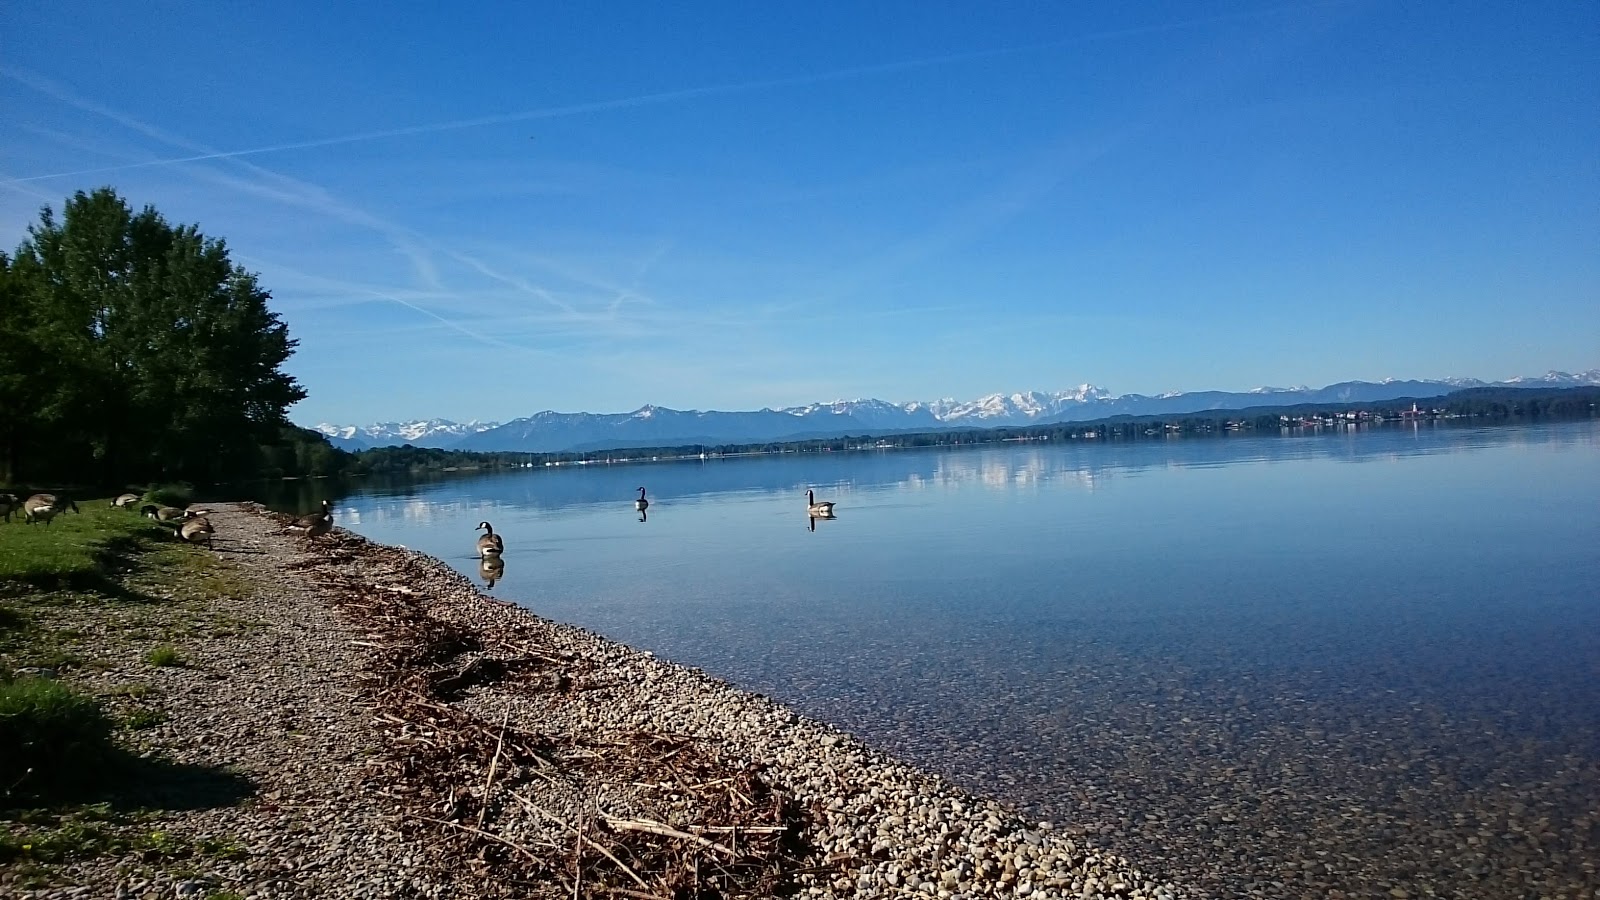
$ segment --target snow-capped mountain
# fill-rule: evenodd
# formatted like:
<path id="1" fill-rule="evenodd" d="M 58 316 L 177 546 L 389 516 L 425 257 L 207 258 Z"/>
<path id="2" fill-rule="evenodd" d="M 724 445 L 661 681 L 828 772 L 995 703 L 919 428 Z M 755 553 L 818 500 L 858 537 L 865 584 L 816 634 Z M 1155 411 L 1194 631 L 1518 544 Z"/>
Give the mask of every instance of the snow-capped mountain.
<path id="1" fill-rule="evenodd" d="M 769 442 L 844 435 L 1083 421 L 1119 415 L 1167 415 L 1256 406 L 1372 402 L 1409 397 L 1428 397 L 1473 387 L 1569 387 L 1600 384 L 1600 368 L 1574 374 L 1553 371 L 1541 376 L 1513 378 L 1493 383 L 1470 378 L 1419 380 L 1349 381 L 1323 387 L 1262 387 L 1242 392 L 1212 391 L 1116 395 L 1088 383 L 1066 391 L 993 394 L 968 401 L 950 399 L 893 403 L 877 399 L 840 400 L 774 410 L 740 411 L 677 410 L 649 405 L 629 413 L 604 414 L 543 412 L 501 424 L 477 421 L 462 424 L 440 419 L 359 427 L 322 424 L 315 427 L 344 449 L 405 444 L 466 450 L 538 452 L 583 451 L 609 448 Z"/>
<path id="2" fill-rule="evenodd" d="M 436 418 L 404 423 L 397 422 L 379 423 L 366 426 L 319 424 L 312 427 L 327 436 L 334 446 L 347 450 L 354 450 L 409 444 L 420 447 L 441 448 L 452 447 L 466 437 L 498 427 L 500 423 L 475 421 L 460 423 Z"/>

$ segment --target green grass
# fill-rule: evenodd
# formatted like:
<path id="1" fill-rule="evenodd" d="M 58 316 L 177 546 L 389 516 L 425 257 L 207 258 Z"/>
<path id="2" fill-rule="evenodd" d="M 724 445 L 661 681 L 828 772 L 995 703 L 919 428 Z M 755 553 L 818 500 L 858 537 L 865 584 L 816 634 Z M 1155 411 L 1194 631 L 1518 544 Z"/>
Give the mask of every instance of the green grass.
<path id="1" fill-rule="evenodd" d="M 0 523 L 0 595 L 18 593 L 18 589 L 69 590 L 108 590 L 116 588 L 112 575 L 123 566 L 123 558 L 151 544 L 172 542 L 170 531 L 126 509 L 109 509 L 102 500 L 87 500 L 78 505 L 82 513 L 65 513 L 54 518 L 50 524 Z"/>
<path id="2" fill-rule="evenodd" d="M 0 801 L 6 794 L 41 795 L 91 780 L 117 752 L 111 738 L 114 724 L 99 700 L 48 678 L 25 677 L 0 684 L 0 785 Z"/>
<path id="3" fill-rule="evenodd" d="M 188 665 L 187 661 L 176 648 L 169 645 L 162 645 L 151 649 L 144 654 L 144 661 L 152 666 L 163 667 L 184 667 Z"/>
<path id="4" fill-rule="evenodd" d="M 167 721 L 168 715 L 162 710 L 143 707 L 138 707 L 126 714 L 122 720 L 123 726 L 130 730 L 143 730 L 157 726 Z"/>
<path id="5" fill-rule="evenodd" d="M 113 855 L 137 855 L 147 862 L 196 858 L 235 860 L 248 856 L 248 850 L 237 840 L 226 836 L 188 836 L 166 830 L 141 827 L 141 816 L 115 813 L 105 803 L 79 806 L 66 813 L 38 810 L 19 811 L 12 829 L 0 832 L 0 865 L 21 863 L 56 864 L 82 859 Z"/>

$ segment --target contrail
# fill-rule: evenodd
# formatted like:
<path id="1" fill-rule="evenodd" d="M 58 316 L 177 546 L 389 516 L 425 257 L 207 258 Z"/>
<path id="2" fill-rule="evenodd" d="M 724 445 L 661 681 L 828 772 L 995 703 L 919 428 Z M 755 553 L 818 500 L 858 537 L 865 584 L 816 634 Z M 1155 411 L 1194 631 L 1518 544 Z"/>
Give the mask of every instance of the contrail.
<path id="1" fill-rule="evenodd" d="M 812 85 L 1062 48 L 1120 38 L 1198 28 L 1222 22 L 1258 18 L 1315 7 L 1344 5 L 1349 0 L 1333 0 L 1323 3 L 1307 3 L 1134 28 L 1104 31 L 1044 42 L 853 67 L 805 75 L 703 86 L 627 97 L 357 133 L 229 151 L 206 152 L 185 156 L 1 180 L 0 185 L 5 185 L 205 161 L 218 160 L 460 130 L 495 125 L 565 117 L 771 89 Z M 43 78 L 19 69 L 0 68 L 0 74 L 61 100 L 58 90 Z"/>

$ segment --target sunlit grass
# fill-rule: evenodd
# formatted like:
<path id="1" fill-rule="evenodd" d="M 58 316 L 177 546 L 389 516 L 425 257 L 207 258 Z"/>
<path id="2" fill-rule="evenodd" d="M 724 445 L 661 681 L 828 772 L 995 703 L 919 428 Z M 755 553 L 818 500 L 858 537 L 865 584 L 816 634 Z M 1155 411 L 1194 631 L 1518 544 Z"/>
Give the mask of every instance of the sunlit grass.
<path id="1" fill-rule="evenodd" d="M 24 524 L 16 513 L 11 523 L 0 522 L 0 591 L 14 593 L 17 585 L 48 590 L 105 589 L 117 557 L 145 546 L 170 539 L 170 531 L 141 516 L 134 510 L 109 508 L 105 500 L 86 500 L 79 503 L 80 513 L 65 512 L 48 523 Z"/>

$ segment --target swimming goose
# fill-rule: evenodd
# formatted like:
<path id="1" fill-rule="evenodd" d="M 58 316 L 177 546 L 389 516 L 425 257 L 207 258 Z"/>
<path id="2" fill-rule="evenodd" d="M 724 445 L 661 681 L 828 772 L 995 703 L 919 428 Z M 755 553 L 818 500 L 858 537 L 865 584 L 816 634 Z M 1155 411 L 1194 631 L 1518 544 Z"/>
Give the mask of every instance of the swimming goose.
<path id="1" fill-rule="evenodd" d="M 331 501 L 324 500 L 320 511 L 309 514 L 296 520 L 287 527 L 291 531 L 301 533 L 309 537 L 315 537 L 327 534 L 331 531 L 332 524 Z"/>
<path id="2" fill-rule="evenodd" d="M 636 510 L 642 512 L 647 509 L 649 502 L 646 498 L 646 489 L 642 486 L 637 489 L 640 495 L 634 504 Z"/>
<path id="3" fill-rule="evenodd" d="M 114 508 L 130 508 L 140 500 L 139 495 L 131 493 L 124 493 L 111 500 L 110 506 Z"/>
<path id="4" fill-rule="evenodd" d="M 485 531 L 484 535 L 480 536 L 477 541 L 477 548 L 481 557 L 498 556 L 503 553 L 504 546 L 502 537 L 494 533 L 491 524 L 484 520 L 476 527 Z"/>
<path id="5" fill-rule="evenodd" d="M 832 517 L 835 503 L 830 501 L 819 502 L 815 501 L 813 491 L 808 489 L 806 493 L 807 499 L 807 508 L 810 515 L 818 517 Z"/>
<path id="6" fill-rule="evenodd" d="M 208 548 L 212 548 L 212 537 L 214 533 L 214 529 L 208 518 L 202 516 L 188 519 L 177 526 L 177 536 L 186 542 L 198 544 L 204 542 Z"/>

